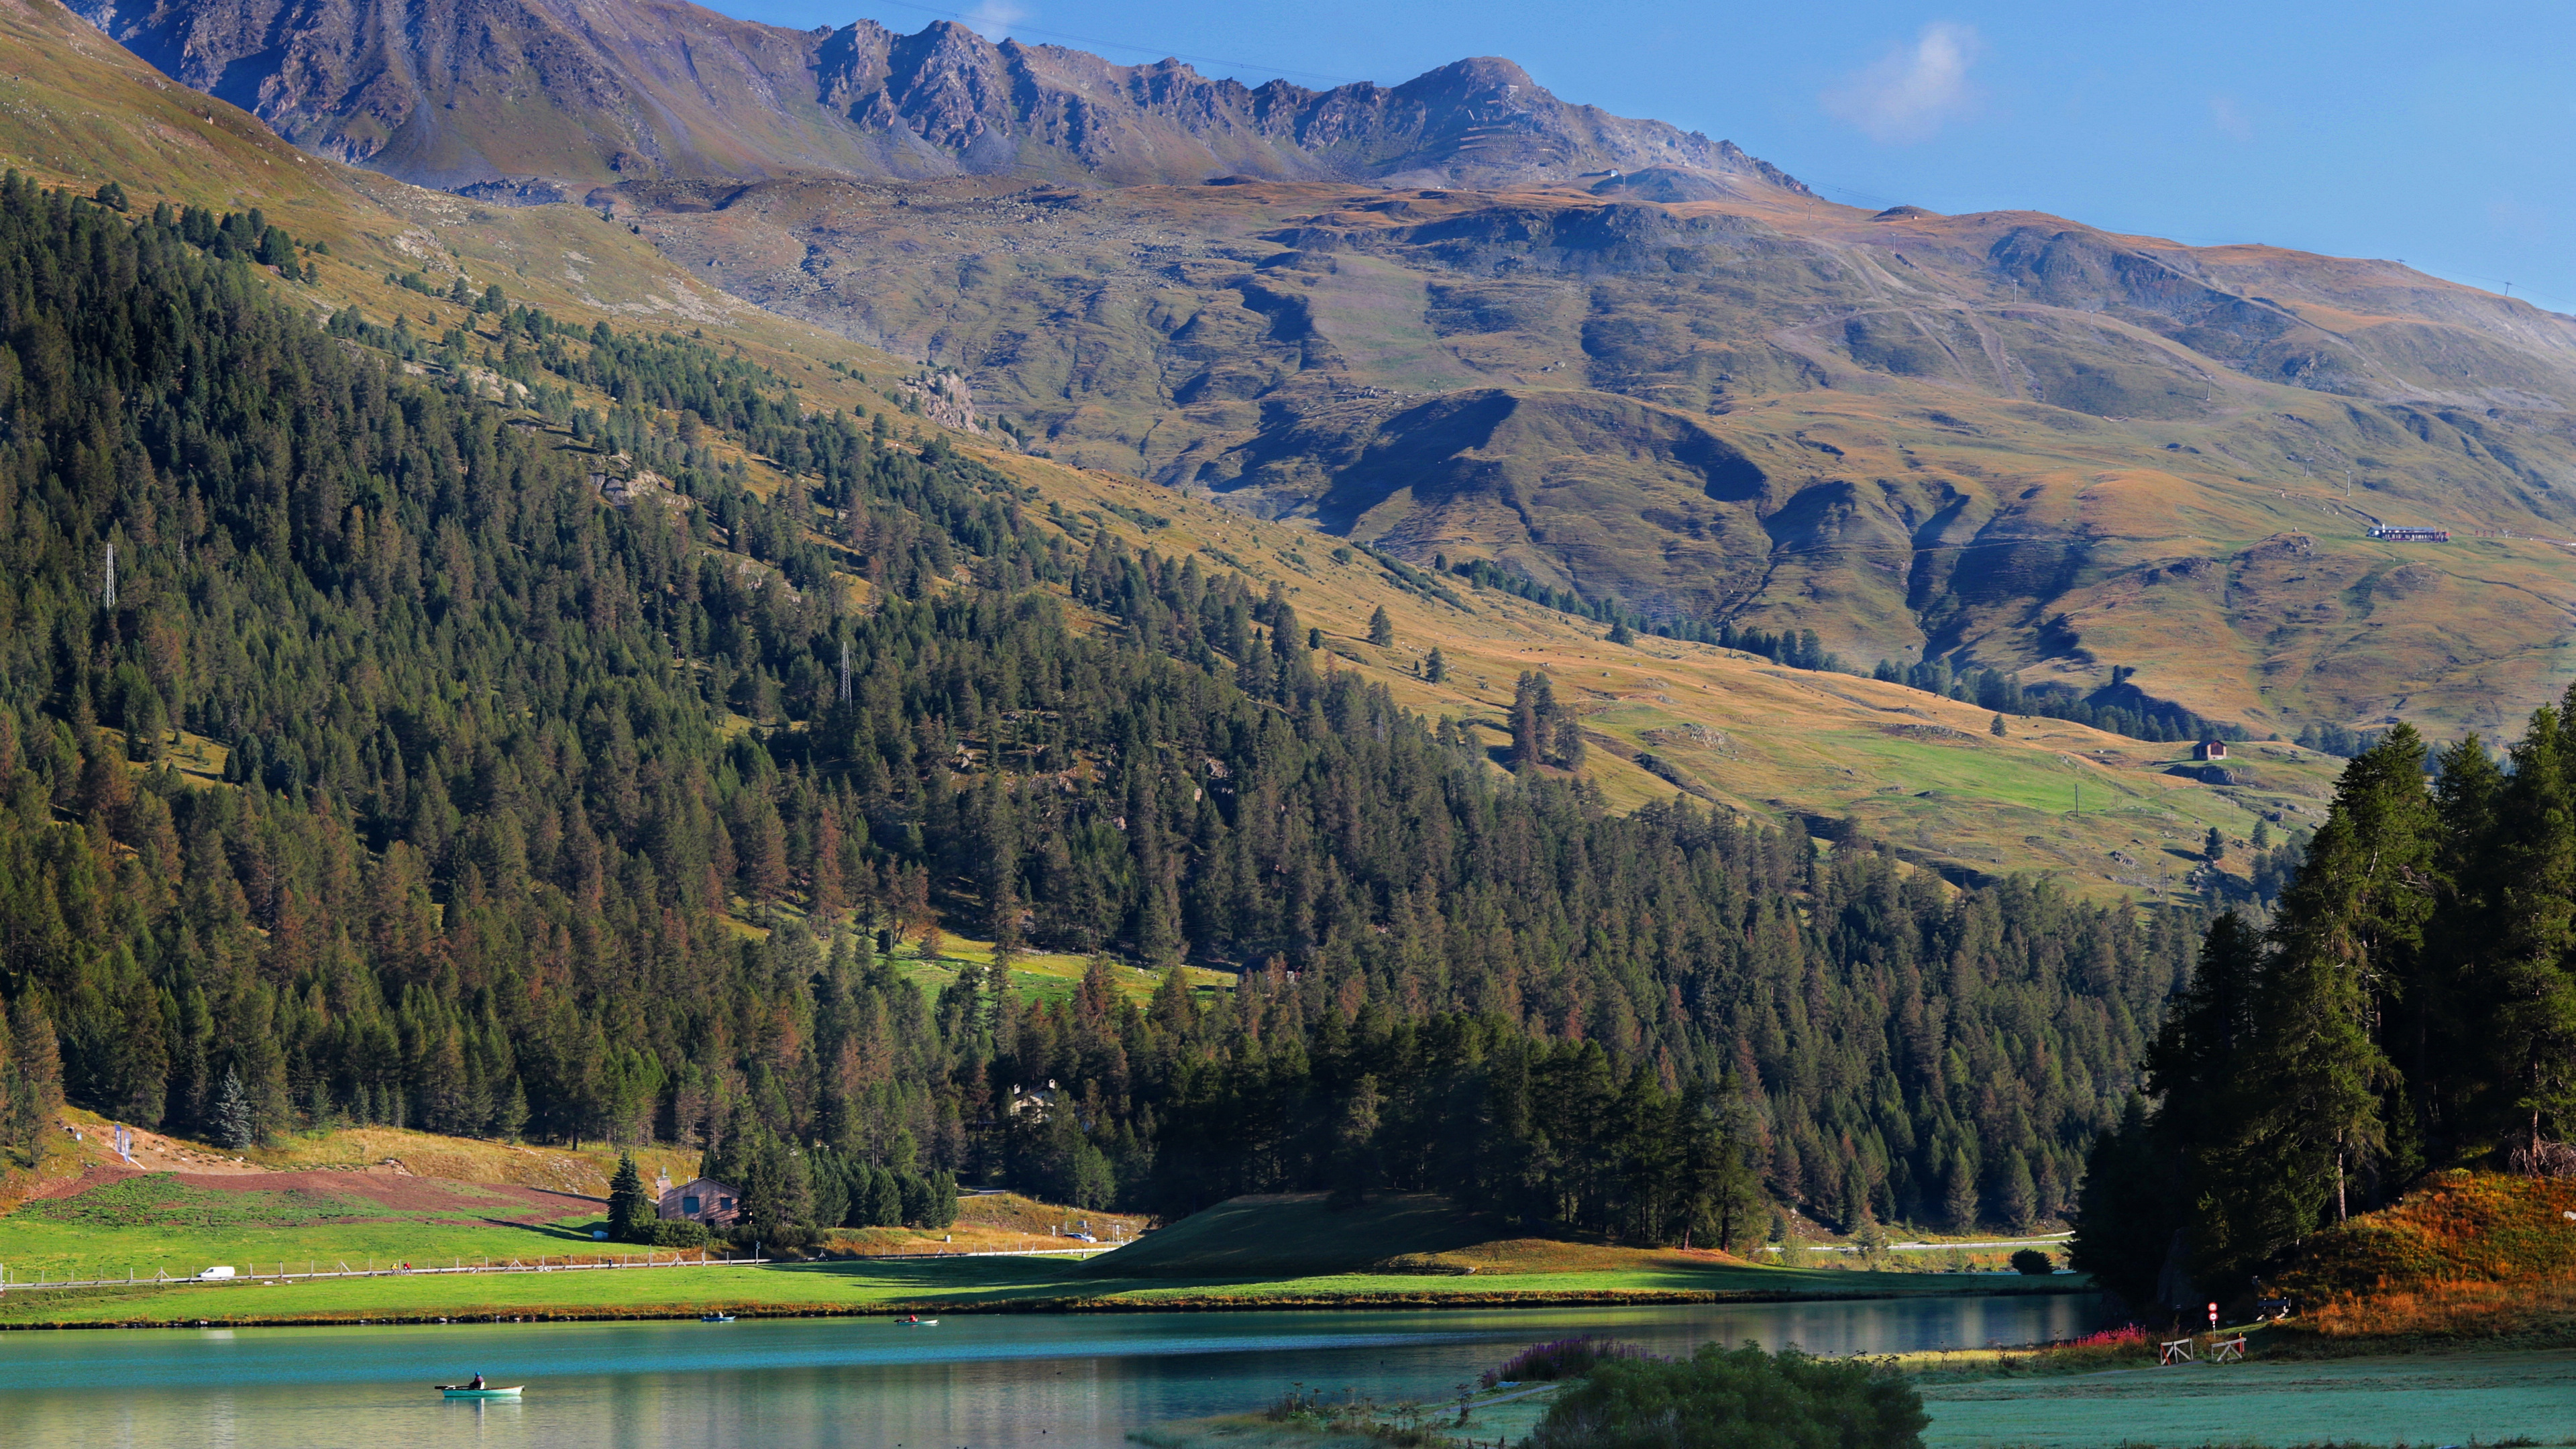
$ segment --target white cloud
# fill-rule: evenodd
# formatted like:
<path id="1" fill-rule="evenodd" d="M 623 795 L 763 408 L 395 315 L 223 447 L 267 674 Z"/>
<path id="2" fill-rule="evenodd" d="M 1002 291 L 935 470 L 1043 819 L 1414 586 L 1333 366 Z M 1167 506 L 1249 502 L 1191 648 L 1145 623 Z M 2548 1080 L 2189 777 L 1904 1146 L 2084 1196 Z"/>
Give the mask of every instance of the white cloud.
<path id="1" fill-rule="evenodd" d="M 2212 95 L 2209 102 L 2212 122 L 2221 133 L 2240 143 L 2250 143 L 2256 138 L 2252 121 L 2240 103 L 2232 97 L 2223 95 Z"/>
<path id="2" fill-rule="evenodd" d="M 1031 12 L 1010 0 L 981 0 L 966 16 L 966 23 L 985 38 L 997 41 L 1008 34 L 1010 27 L 1031 17 Z"/>
<path id="3" fill-rule="evenodd" d="M 1977 95 L 1968 74 L 1983 45 L 1973 26 L 1945 21 L 1927 25 L 1916 40 L 1846 78 L 1821 97 L 1828 112 L 1885 144 L 1927 140 L 1948 120 L 1972 107 Z"/>

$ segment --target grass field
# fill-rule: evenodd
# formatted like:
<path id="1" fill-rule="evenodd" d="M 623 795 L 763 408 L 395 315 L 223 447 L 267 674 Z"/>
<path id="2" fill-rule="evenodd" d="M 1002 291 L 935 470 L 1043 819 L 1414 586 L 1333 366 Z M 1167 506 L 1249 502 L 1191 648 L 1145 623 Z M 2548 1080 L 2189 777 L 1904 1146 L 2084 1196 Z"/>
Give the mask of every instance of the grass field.
<path id="1" fill-rule="evenodd" d="M 962 966 L 989 967 L 994 952 L 990 943 L 944 933 L 938 955 L 924 959 L 916 943 L 898 946 L 894 959 L 898 973 L 918 984 L 926 996 L 932 996 L 956 978 Z M 1089 957 L 1062 953 L 1031 953 L 1013 957 L 1010 974 L 1013 988 L 1023 998 L 1057 1002 L 1073 997 L 1088 967 Z M 1128 963 L 1112 962 L 1112 978 L 1121 994 L 1140 1003 L 1149 999 L 1161 981 L 1160 973 Z M 1202 1000 L 1235 984 L 1232 974 L 1195 967 L 1184 967 L 1184 978 Z"/>
<path id="2" fill-rule="evenodd" d="M 2031 1446 L 2035 1449 L 2226 1445 L 2448 1445 L 2518 1441 L 2552 1445 L 2576 1442 L 2576 1352 L 2421 1355 L 2151 1368 L 2069 1377 L 1929 1385 L 1922 1391 L 1932 1422 L 1923 1439 L 1929 1449 L 1980 1449 L 1984 1446 Z"/>
<path id="3" fill-rule="evenodd" d="M 2576 1443 L 2568 1406 L 2576 1401 L 2576 1351 L 2405 1356 L 2184 1366 L 2040 1377 L 1996 1376 L 1919 1385 L 1931 1423 L 1921 1438 L 1928 1449 L 2199 1449 L 2204 1446 L 2367 1446 Z M 1253 1412 L 1153 1425 L 1133 1437 L 1158 1449 L 1281 1449 L 1366 1442 L 1268 1419 Z M 1471 1422 L 1450 1441 L 1510 1442 L 1525 1436 L 1546 1411 L 1553 1389 L 1485 1391 L 1474 1399 Z M 1403 1423 L 1402 1412 L 1380 1412 L 1384 1422 Z"/>
<path id="4" fill-rule="evenodd" d="M 2568 1406 L 2576 1401 L 2576 1351 L 2399 1356 L 2145 1368 L 2067 1376 L 1986 1378 L 1919 1385 L 1931 1423 L 1921 1438 L 1927 1449 L 2200 1449 L 2206 1446 L 2372 1446 L 2576 1443 Z M 1369 1440 L 1276 1422 L 1255 1411 L 1149 1426 L 1132 1437 L 1157 1449 L 1332 1449 Z M 1485 1391 L 1475 1397 L 1471 1422 L 1448 1441 L 1510 1442 L 1525 1436 L 1545 1412 L 1554 1389 Z M 1376 1415 L 1389 1425 L 1406 1422 L 1398 1409 Z M 1428 1427 L 1449 1429 L 1442 1414 Z"/>
<path id="5" fill-rule="evenodd" d="M 2072 1280 L 1676 1265 L 1617 1270 L 1456 1275 L 1352 1274 L 1286 1279 L 1120 1278 L 1060 1258 L 989 1257 L 928 1260 L 824 1262 L 751 1268 L 723 1266 L 480 1275 L 425 1275 L 303 1282 L 9 1292 L 0 1304 L 0 1326 L 386 1320 L 481 1316 L 585 1318 L 681 1316 L 715 1308 L 766 1315 L 1053 1309 L 1176 1309 L 1536 1305 L 1573 1302 L 1753 1300 L 2081 1290 Z"/>
<path id="6" fill-rule="evenodd" d="M 1324 1194 L 1240 1196 L 1184 1218 L 1094 1267 L 1095 1272 L 1127 1276 L 1303 1277 L 1352 1271 L 1387 1260 L 1440 1254 L 1499 1239 L 1501 1231 L 1433 1194 L 1405 1194 L 1381 1198 L 1366 1205 L 1335 1210 Z"/>
<path id="7" fill-rule="evenodd" d="M 92 1189 L 76 1197 L 39 1199 L 0 1221 L 0 1254 L 14 1283 L 39 1274 L 58 1279 L 165 1273 L 182 1277 L 216 1264 L 269 1271 L 286 1262 L 297 1272 L 341 1264 L 360 1269 L 403 1261 L 440 1266 L 489 1258 L 501 1262 L 594 1249 L 587 1225 L 601 1220 L 600 1205 L 581 1199 L 434 1180 L 349 1177 L 351 1191 L 312 1186 L 303 1175 L 243 1179 L 264 1184 L 244 1190 L 212 1189 L 157 1173 Z M 401 1199 L 390 1204 L 355 1188 L 400 1183 Z"/>
<path id="8" fill-rule="evenodd" d="M 318 1272 L 565 1264 L 642 1257 L 633 1247 L 594 1241 L 615 1148 L 569 1153 L 367 1127 L 312 1134 L 238 1156 L 155 1134 L 137 1135 L 137 1158 L 160 1170 L 140 1172 L 110 1158 L 94 1117 L 70 1113 L 81 1137 L 34 1196 L 0 1218 L 0 1261 L 9 1282 L 130 1279 L 137 1287 L 13 1291 L 0 1301 L 0 1324 L 378 1319 L 469 1316 L 657 1316 L 698 1312 L 710 1303 L 769 1313 L 849 1313 L 911 1308 L 1373 1306 L 2085 1292 L 2083 1280 L 1935 1270 L 1928 1256 L 1887 1273 L 1840 1254 L 1811 1267 L 1754 1264 L 1720 1254 L 1537 1238 L 1426 1196 L 1395 1196 L 1336 1210 L 1321 1193 L 1236 1199 L 1151 1234 L 1143 1218 L 1074 1210 L 1008 1193 L 969 1194 L 950 1228 L 837 1230 L 807 1260 L 767 1266 L 399 1276 L 229 1284 L 169 1284 L 219 1265 L 248 1278 Z M 1075 1227 L 1131 1246 L 1093 1261 L 1023 1256 L 1053 1251 Z M 654 1158 L 679 1178 L 694 1167 L 688 1156 L 664 1148 Z"/>

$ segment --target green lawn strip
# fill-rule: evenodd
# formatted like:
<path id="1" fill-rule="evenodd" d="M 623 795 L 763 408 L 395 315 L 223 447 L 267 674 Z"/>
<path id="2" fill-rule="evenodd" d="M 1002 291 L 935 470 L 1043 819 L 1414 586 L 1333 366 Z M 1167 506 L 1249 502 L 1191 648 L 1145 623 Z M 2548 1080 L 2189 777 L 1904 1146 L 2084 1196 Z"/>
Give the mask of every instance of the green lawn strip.
<path id="1" fill-rule="evenodd" d="M 312 1190 L 234 1192 L 195 1188 L 157 1174 L 99 1187 L 73 1198 L 39 1200 L 0 1220 L 0 1259 L 13 1283 L 31 1278 L 152 1277 L 156 1270 L 183 1277 L 215 1265 L 271 1272 L 282 1261 L 293 1272 L 409 1261 L 423 1266 L 630 1249 L 592 1242 L 589 1227 L 602 1220 L 596 1208 L 538 1224 L 497 1220 L 527 1212 L 524 1199 L 451 1183 L 452 1204 L 428 1209 L 392 1208 L 357 1194 Z M 476 1218 L 477 1208 L 489 1209 L 495 1219 Z"/>
<path id="2" fill-rule="evenodd" d="M 11 1292 L 0 1300 L 0 1325 L 294 1321 L 483 1316 L 619 1317 L 682 1314 L 718 1307 L 758 1314 L 1072 1309 L 1239 1309 L 1306 1307 L 1525 1305 L 1584 1302 L 1749 1300 L 1994 1293 L 1996 1281 L 1958 1276 L 1765 1269 L 1474 1275 L 1351 1274 L 1297 1279 L 1105 1279 L 1079 1274 L 1070 1259 L 995 1257 L 938 1260 L 829 1262 L 756 1268 L 722 1266 L 494 1274 L 430 1274 L 256 1284 L 154 1286 L 132 1289 Z M 2035 1291 L 2068 1291 L 2060 1278 Z"/>
<path id="3" fill-rule="evenodd" d="M 706 1266 L 462 1274 L 420 1274 L 262 1284 L 183 1285 L 126 1290 L 12 1291 L 0 1300 L 0 1325 L 135 1323 L 334 1321 L 499 1315 L 577 1317 L 668 1316 L 719 1307 L 757 1313 L 886 1311 L 899 1304 L 930 1302 L 961 1306 L 994 1306 L 1061 1295 L 1063 1265 L 1048 1259 L 992 1258 L 913 1263 L 765 1268 Z"/>
<path id="4" fill-rule="evenodd" d="M 1148 1306 L 1299 1306 L 1336 1302 L 1358 1306 L 1390 1303 L 1575 1302 L 1609 1299 L 1704 1301 L 1727 1299 L 1750 1301 L 2090 1292 L 2089 1284 L 2070 1276 L 2039 1279 L 1977 1275 L 1886 1273 L 1855 1271 L 1714 1267 L 1707 1268 L 1475 1274 L 1471 1276 L 1361 1273 L 1261 1280 L 1095 1279 L 1085 1285 L 1098 1299 Z"/>
<path id="5" fill-rule="evenodd" d="M 2576 1350 L 2507 1353 L 2433 1354 L 2152 1367 L 2065 1377 L 1989 1379 L 1924 1385 L 1921 1390 L 1932 1423 L 1923 1438 L 1929 1449 L 2011 1444 L 2039 1449 L 2089 1449 L 2102 1445 L 2445 1444 L 2518 1439 L 2546 1444 L 2576 1443 L 2567 1405 L 2576 1401 Z"/>

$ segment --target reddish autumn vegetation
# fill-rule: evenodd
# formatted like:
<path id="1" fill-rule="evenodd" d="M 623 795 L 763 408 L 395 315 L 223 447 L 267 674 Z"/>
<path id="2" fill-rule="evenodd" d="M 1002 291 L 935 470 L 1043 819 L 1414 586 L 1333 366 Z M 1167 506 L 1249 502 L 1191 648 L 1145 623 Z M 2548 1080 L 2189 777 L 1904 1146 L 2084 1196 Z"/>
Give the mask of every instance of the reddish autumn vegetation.
<path id="1" fill-rule="evenodd" d="M 2308 1330 L 2332 1338 L 2411 1336 L 2490 1339 L 2576 1336 L 2576 1217 L 2576 1181 L 2451 1171 L 2434 1176 L 2394 1205 L 2321 1233 L 2284 1285 L 2302 1307 L 2298 1321 Z"/>

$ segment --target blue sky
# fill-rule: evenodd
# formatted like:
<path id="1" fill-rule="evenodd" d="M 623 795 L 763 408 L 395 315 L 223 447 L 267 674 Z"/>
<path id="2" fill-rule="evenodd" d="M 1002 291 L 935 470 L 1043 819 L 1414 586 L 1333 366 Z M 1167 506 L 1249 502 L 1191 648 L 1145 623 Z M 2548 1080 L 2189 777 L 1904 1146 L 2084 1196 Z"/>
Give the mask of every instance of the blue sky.
<path id="1" fill-rule="evenodd" d="M 2401 258 L 2425 270 L 2576 314 L 2576 4 L 2170 1 L 2039 5 L 1964 3 L 1930 7 L 1882 0 L 1730 7 L 1609 0 L 1548 5 L 1309 0 L 1293 5 L 1185 4 L 1172 0 L 715 0 L 717 9 L 787 25 L 841 24 L 861 15 L 909 32 L 942 15 L 972 16 L 986 33 L 1081 46 L 1125 63 L 1178 55 L 1209 73 L 1323 85 L 1356 78 L 1392 83 L 1464 55 L 1508 55 L 1560 96 L 1730 139 L 1842 201 L 1874 205 L 1905 201 L 1948 213 L 2027 206 L 2108 228 L 2204 243 L 2255 241 L 2345 255 Z"/>

